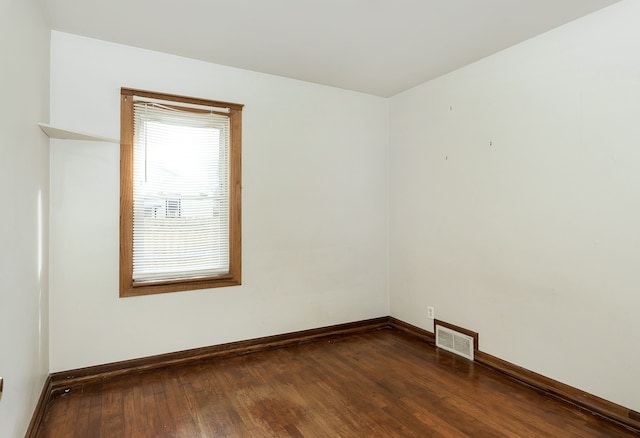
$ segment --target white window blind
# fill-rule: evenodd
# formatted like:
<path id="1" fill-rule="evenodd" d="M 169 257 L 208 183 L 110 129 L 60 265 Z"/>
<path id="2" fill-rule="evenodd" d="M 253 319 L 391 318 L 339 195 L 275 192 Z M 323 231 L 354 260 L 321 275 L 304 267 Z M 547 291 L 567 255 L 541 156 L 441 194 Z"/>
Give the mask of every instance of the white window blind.
<path id="1" fill-rule="evenodd" d="M 139 100 L 134 102 L 133 228 L 133 282 L 142 282 L 209 277 L 229 273 L 229 117 L 214 112 L 179 107 L 179 103 L 172 102 L 164 104 Z"/>

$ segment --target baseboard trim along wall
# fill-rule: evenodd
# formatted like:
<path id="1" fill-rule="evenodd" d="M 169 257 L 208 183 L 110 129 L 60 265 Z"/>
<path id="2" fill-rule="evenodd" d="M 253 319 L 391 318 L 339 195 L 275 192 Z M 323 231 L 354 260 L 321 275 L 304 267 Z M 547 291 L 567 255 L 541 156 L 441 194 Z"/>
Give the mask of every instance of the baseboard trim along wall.
<path id="1" fill-rule="evenodd" d="M 640 432 L 640 413 L 565 384 L 536 373 L 486 353 L 479 351 L 477 336 L 474 354 L 474 362 L 494 370 L 511 378 L 545 393 L 550 396 L 558 399 L 632 429 L 636 432 Z M 419 337 L 435 347 L 435 337 L 433 333 L 396 319 L 390 316 L 389 321 L 390 326 Z M 457 331 L 466 332 L 465 329 L 439 321 L 439 324 L 443 324 Z"/>
<path id="2" fill-rule="evenodd" d="M 50 374 L 46 381 L 26 434 L 27 438 L 35 438 L 46 413 L 47 406 L 57 396 L 80 388 L 91 383 L 126 374 L 132 374 L 219 358 L 233 356 L 309 342 L 324 340 L 347 335 L 386 329 L 393 329 L 401 331 L 424 341 L 435 348 L 435 337 L 433 333 L 392 317 L 383 317 L 367 320 L 247 340 L 106 364 Z M 640 432 L 640 413 L 556 381 L 480 351 L 476 343 L 474 358 L 474 362 L 487 367 L 556 398 L 631 429 L 635 432 Z"/>
<path id="3" fill-rule="evenodd" d="M 640 433 L 640 416 L 637 412 L 578 389 L 554 380 L 488 354 L 478 351 L 475 357 L 475 361 L 539 390 L 551 396 L 603 417 L 631 428 Z"/>
<path id="4" fill-rule="evenodd" d="M 327 339 L 334 337 L 388 328 L 388 317 L 373 319 L 271 336 L 205 347 L 158 355 L 61 372 L 51 373 L 52 383 L 52 390 L 54 394 L 68 391 L 86 384 L 124 374 L 138 373 L 155 369 L 181 365 L 218 358 L 239 355 L 297 344 Z"/>
<path id="5" fill-rule="evenodd" d="M 47 407 L 50 402 L 53 398 L 52 387 L 52 377 L 50 374 L 44 382 L 42 391 L 26 432 L 25 437 L 30 438 L 36 438 L 41 424 L 44 420 Z"/>

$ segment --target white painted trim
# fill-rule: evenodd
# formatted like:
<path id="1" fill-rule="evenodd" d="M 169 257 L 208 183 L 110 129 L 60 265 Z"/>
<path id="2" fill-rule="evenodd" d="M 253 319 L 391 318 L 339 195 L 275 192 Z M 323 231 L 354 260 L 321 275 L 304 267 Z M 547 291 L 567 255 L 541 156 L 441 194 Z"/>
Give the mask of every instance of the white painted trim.
<path id="1" fill-rule="evenodd" d="M 38 125 L 50 138 L 74 140 L 95 141 L 117 143 L 121 142 L 117 139 L 111 138 L 98 136 L 86 133 L 82 133 L 77 131 L 53 127 L 53 126 L 43 123 L 38 123 Z"/>

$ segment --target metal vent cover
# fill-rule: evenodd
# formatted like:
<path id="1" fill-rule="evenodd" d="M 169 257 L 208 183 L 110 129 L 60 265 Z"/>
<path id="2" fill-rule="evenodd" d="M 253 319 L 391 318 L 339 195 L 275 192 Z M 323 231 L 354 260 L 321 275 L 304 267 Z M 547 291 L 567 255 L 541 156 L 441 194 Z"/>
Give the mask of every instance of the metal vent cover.
<path id="1" fill-rule="evenodd" d="M 443 349 L 466 358 L 473 361 L 474 359 L 474 338 L 446 327 L 436 325 L 435 329 L 436 335 L 436 346 Z"/>

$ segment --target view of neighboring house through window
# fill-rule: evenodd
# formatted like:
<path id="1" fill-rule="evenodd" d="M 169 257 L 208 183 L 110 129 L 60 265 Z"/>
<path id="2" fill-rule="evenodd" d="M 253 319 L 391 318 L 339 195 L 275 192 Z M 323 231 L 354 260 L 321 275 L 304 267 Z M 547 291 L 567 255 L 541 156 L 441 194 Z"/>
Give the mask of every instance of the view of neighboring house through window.
<path id="1" fill-rule="evenodd" d="M 122 89 L 121 202 L 121 296 L 178 291 L 240 284 L 240 153 L 241 105 L 126 89 Z"/>

